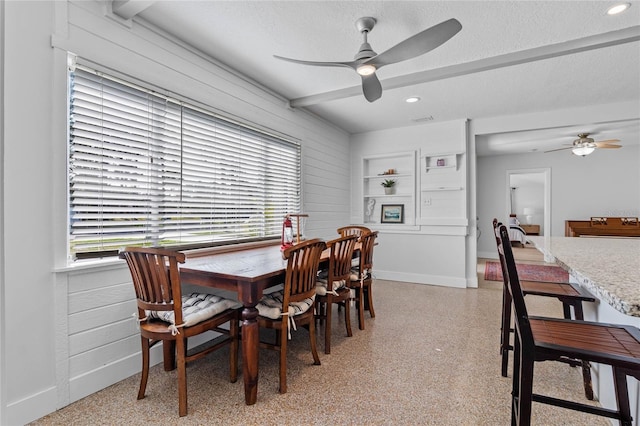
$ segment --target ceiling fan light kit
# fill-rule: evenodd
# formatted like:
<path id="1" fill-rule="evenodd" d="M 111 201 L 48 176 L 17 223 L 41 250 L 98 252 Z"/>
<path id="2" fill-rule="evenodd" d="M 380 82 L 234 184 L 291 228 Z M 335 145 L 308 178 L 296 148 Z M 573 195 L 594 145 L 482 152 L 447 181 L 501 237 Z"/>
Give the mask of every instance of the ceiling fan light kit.
<path id="1" fill-rule="evenodd" d="M 572 149 L 572 153 L 578 156 L 583 156 L 583 157 L 592 153 L 595 151 L 595 147 L 588 146 L 584 145 L 586 146 L 579 146 Z"/>
<path id="2" fill-rule="evenodd" d="M 368 64 L 363 64 L 357 68 L 357 73 L 361 75 L 362 76 L 367 76 L 373 74 L 376 70 L 375 66 Z"/>
<path id="3" fill-rule="evenodd" d="M 399 43 L 379 55 L 372 49 L 367 39 L 368 33 L 372 31 L 377 21 L 372 17 L 362 17 L 356 21 L 356 27 L 363 36 L 363 42 L 353 61 L 337 62 L 324 62 L 300 60 L 273 55 L 278 59 L 299 64 L 315 66 L 345 67 L 353 69 L 361 76 L 363 93 L 368 102 L 373 102 L 382 96 L 382 86 L 376 75 L 376 71 L 383 66 L 400 62 L 422 55 L 445 43 L 462 29 L 460 22 L 455 19 L 450 19 L 427 29 Z"/>

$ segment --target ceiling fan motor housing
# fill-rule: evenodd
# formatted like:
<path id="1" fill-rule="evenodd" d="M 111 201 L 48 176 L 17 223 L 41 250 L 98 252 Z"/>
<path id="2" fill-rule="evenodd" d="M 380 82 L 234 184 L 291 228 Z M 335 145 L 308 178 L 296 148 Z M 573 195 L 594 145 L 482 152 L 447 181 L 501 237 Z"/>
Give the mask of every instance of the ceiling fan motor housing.
<path id="1" fill-rule="evenodd" d="M 579 139 L 574 140 L 574 144 L 590 144 L 595 142 L 593 138 L 589 138 L 589 133 L 580 133 L 582 134 L 578 134 Z"/>
<path id="2" fill-rule="evenodd" d="M 360 33 L 365 32 L 370 32 L 373 28 L 377 22 L 375 18 L 371 17 L 362 17 L 357 20 L 355 24 L 357 29 Z"/>

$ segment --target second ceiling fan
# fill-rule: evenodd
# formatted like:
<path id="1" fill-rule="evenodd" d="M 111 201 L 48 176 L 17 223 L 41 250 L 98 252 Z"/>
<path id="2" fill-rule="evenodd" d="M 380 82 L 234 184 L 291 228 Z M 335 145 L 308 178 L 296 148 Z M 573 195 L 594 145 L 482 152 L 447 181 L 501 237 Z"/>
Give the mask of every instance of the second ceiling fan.
<path id="1" fill-rule="evenodd" d="M 455 19 L 450 19 L 427 29 L 399 43 L 379 55 L 373 50 L 367 40 L 367 34 L 372 30 L 376 23 L 376 19 L 371 17 L 364 17 L 356 20 L 356 27 L 363 35 L 364 41 L 352 61 L 338 62 L 323 62 L 299 60 L 274 55 L 275 58 L 299 64 L 316 66 L 345 67 L 353 69 L 361 76 L 363 93 L 368 102 L 373 102 L 382 96 L 382 87 L 375 71 L 383 66 L 407 60 L 424 54 L 436 48 L 446 42 L 462 29 L 460 22 Z"/>
<path id="2" fill-rule="evenodd" d="M 545 151 L 545 153 L 548 152 L 571 149 L 574 154 L 580 156 L 585 156 L 591 154 L 596 148 L 603 149 L 619 148 L 622 146 L 617 144 L 620 140 L 616 139 L 612 139 L 600 141 L 595 141 L 593 138 L 589 137 L 590 133 L 578 133 L 578 139 L 574 140 L 572 144 L 566 147 Z"/>

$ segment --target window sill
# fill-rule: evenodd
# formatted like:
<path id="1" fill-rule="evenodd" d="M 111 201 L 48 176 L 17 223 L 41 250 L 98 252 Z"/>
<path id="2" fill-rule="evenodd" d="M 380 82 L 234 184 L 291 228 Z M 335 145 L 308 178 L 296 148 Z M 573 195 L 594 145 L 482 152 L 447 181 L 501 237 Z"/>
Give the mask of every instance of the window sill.
<path id="1" fill-rule="evenodd" d="M 187 258 L 192 258 L 204 256 L 217 253 L 224 253 L 238 251 L 253 248 L 277 245 L 281 244 L 279 240 L 268 240 L 262 241 L 244 243 L 232 244 L 221 246 L 203 248 L 187 250 L 183 251 Z M 125 265 L 125 261 L 117 257 L 111 257 L 107 258 L 80 260 L 68 265 L 54 268 L 54 273 L 64 273 L 76 271 L 104 269 L 111 269 Z"/>

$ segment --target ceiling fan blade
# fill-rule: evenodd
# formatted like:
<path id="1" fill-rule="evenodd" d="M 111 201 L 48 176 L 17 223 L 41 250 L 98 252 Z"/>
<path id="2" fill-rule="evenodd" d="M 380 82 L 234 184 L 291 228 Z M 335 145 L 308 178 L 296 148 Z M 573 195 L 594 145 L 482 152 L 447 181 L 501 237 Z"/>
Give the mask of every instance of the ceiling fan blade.
<path id="1" fill-rule="evenodd" d="M 460 22 L 452 18 L 425 30 L 401 42 L 382 53 L 365 62 L 365 63 L 374 65 L 377 69 L 382 66 L 407 60 L 419 56 L 436 48 L 450 39 L 462 29 Z"/>
<path id="2" fill-rule="evenodd" d="M 381 97 L 382 93 L 382 87 L 380 82 L 375 73 L 367 76 L 362 76 L 362 85 L 363 93 L 368 102 L 373 102 Z"/>
<path id="3" fill-rule="evenodd" d="M 621 148 L 621 145 L 618 145 L 600 142 L 596 142 L 595 144 L 597 149 L 598 148 L 608 149 L 613 148 Z"/>
<path id="4" fill-rule="evenodd" d="M 544 153 L 552 152 L 557 151 L 570 149 L 574 148 L 574 146 L 570 146 L 570 147 L 561 148 L 550 150 L 544 151 Z"/>
<path id="5" fill-rule="evenodd" d="M 614 144 L 620 142 L 620 140 L 618 139 L 608 139 L 610 140 L 595 141 L 596 145 L 601 144 Z"/>
<path id="6" fill-rule="evenodd" d="M 356 61 L 342 62 L 326 62 L 306 61 L 283 57 L 277 55 L 273 55 L 275 58 L 286 61 L 299 64 L 315 66 L 338 67 L 347 67 L 356 70 Z"/>

